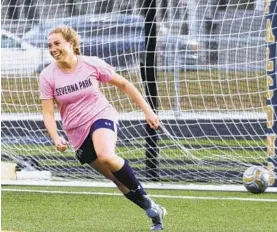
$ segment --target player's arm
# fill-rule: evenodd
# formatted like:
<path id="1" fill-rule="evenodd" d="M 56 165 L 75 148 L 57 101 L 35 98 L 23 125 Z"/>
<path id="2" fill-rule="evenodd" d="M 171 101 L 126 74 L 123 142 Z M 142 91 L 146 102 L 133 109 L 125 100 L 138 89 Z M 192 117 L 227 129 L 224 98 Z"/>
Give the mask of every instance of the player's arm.
<path id="1" fill-rule="evenodd" d="M 141 108 L 145 115 L 145 117 L 147 121 L 151 128 L 156 129 L 160 126 L 159 118 L 158 117 L 153 111 L 149 105 L 135 86 L 130 82 L 123 77 L 118 74 L 115 73 L 112 77 L 109 83 L 117 87 L 123 92 L 125 93 Z"/>
<path id="2" fill-rule="evenodd" d="M 55 119 L 54 110 L 54 100 L 52 99 L 45 99 L 47 100 L 42 100 L 42 110 L 44 123 L 46 128 L 56 147 L 58 151 L 65 151 L 67 147 L 66 142 L 64 139 L 65 138 L 60 137 L 57 132 L 57 127 Z"/>

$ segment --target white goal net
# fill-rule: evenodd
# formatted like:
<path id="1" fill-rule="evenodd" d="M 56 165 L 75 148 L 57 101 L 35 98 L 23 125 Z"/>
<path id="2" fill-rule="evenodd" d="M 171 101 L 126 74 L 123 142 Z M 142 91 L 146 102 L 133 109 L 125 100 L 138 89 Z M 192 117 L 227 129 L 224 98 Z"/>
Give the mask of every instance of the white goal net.
<path id="1" fill-rule="evenodd" d="M 120 74 L 133 83 L 149 101 L 151 90 L 156 90 L 156 110 L 166 130 L 159 129 L 156 134 L 150 133 L 146 126 L 143 114 L 128 97 L 109 85 L 103 85 L 102 89 L 110 102 L 120 113 L 120 128 L 118 136 L 117 152 L 119 156 L 128 159 L 140 179 L 146 181 L 154 180 L 169 183 L 203 182 L 208 183 L 241 183 L 242 174 L 247 167 L 253 165 L 267 165 L 269 155 L 267 149 L 267 120 L 266 111 L 267 99 L 266 44 L 265 40 L 266 18 L 264 0 L 157 0 L 151 11 L 146 6 L 146 0 L 56 0 L 21 0 L 17 1 L 2 0 L 1 17 L 1 71 L 2 99 L 1 104 L 2 120 L 1 125 L 2 161 L 21 163 L 32 161 L 37 170 L 49 170 L 54 177 L 70 180 L 88 181 L 103 179 L 100 175 L 90 168 L 79 164 L 71 147 L 64 154 L 56 151 L 43 125 L 38 88 L 38 73 L 51 62 L 47 49 L 47 32 L 56 25 L 69 25 L 78 31 L 82 39 L 82 51 L 84 55 L 98 56 L 114 66 Z M 147 15 L 155 13 L 155 23 L 149 25 L 155 38 L 154 50 L 155 58 L 152 66 L 148 66 L 147 57 L 152 44 L 147 40 L 145 19 Z M 153 69 L 156 75 L 147 79 L 142 72 L 147 69 Z M 60 134 L 64 134 L 58 112 L 56 116 Z M 155 177 L 150 178 L 154 169 Z M 153 156 L 146 155 L 148 150 Z"/>

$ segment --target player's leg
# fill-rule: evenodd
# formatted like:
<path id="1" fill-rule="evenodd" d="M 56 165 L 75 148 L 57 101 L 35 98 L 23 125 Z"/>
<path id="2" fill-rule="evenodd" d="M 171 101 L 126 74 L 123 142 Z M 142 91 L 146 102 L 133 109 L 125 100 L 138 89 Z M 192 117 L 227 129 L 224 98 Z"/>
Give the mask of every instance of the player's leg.
<path id="1" fill-rule="evenodd" d="M 97 155 L 97 160 L 92 163 L 96 162 L 99 169 L 100 166 L 102 170 L 108 169 L 113 175 L 116 179 L 130 190 L 129 193 L 125 193 L 125 195 L 128 199 L 132 201 L 144 209 L 148 209 L 150 206 L 149 200 L 143 197 L 147 195 L 143 187 L 141 186 L 128 162 L 116 155 L 115 150 L 116 143 L 117 137 L 115 131 L 104 128 L 99 128 L 93 132 L 92 138 L 95 151 Z"/>
<path id="2" fill-rule="evenodd" d="M 104 166 L 96 159 L 96 160 L 89 164 L 89 165 L 101 174 L 103 175 L 108 179 L 112 180 L 116 185 L 121 192 L 130 200 L 142 208 L 141 203 L 137 204 L 137 198 L 134 193 L 134 195 L 133 196 L 133 191 L 131 191 L 125 186 L 115 178 L 115 177 L 110 170 L 109 170 Z M 159 210 L 158 209 L 158 214 L 154 212 L 152 212 L 153 216 L 151 218 L 153 222 L 152 230 L 159 230 L 163 229 L 162 218 L 163 218 L 165 213 L 165 209 L 161 207 L 163 209 Z M 149 212 L 148 215 L 150 217 Z M 150 212 L 150 210 L 147 211 Z"/>
<path id="3" fill-rule="evenodd" d="M 158 205 L 152 200 L 148 197 L 143 187 L 141 186 L 128 162 L 124 160 L 120 157 L 116 155 L 115 150 L 116 141 L 117 137 L 115 131 L 105 128 L 99 128 L 93 130 L 92 138 L 93 142 L 95 151 L 97 155 L 97 161 L 99 165 L 103 167 L 104 171 L 107 167 L 116 178 L 120 182 L 130 190 L 129 193 L 125 194 L 126 197 L 146 211 L 148 216 L 152 218 L 153 224 L 153 230 L 159 230 L 163 228 L 162 219 L 166 212 L 164 208 Z"/>

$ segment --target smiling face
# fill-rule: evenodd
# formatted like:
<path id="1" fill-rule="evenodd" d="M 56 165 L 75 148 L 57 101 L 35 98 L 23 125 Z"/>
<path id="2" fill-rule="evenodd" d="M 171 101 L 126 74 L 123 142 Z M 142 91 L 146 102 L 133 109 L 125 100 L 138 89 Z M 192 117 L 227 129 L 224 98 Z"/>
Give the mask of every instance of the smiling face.
<path id="1" fill-rule="evenodd" d="M 63 37 L 61 33 L 52 33 L 54 34 L 50 34 L 48 38 L 48 47 L 50 55 L 58 62 L 65 62 L 75 55 L 73 50 L 73 46 L 71 42 L 69 42 Z"/>

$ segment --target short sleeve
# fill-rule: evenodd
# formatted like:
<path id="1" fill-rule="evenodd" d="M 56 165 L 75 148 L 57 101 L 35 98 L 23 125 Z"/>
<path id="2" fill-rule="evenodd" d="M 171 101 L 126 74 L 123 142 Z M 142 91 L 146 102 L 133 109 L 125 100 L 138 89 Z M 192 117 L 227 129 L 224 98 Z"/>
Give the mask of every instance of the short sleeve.
<path id="1" fill-rule="evenodd" d="M 54 88 L 52 84 L 51 86 L 51 84 L 47 78 L 41 75 L 40 74 L 39 81 L 39 87 L 40 95 L 40 99 L 53 99 L 54 97 Z"/>
<path id="2" fill-rule="evenodd" d="M 106 82 L 110 81 L 115 72 L 115 68 L 110 65 L 104 61 L 98 58 L 97 57 L 97 61 L 95 67 L 97 68 L 98 74 L 97 80 L 102 82 Z"/>

